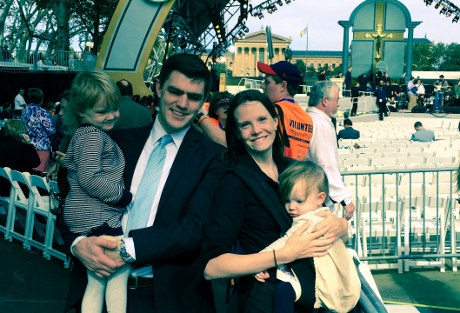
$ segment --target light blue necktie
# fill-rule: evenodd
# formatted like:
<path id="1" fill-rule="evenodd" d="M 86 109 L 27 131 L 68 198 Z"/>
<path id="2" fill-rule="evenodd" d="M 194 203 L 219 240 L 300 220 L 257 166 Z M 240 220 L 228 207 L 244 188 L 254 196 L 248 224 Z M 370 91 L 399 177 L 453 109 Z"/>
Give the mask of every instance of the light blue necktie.
<path id="1" fill-rule="evenodd" d="M 126 238 L 131 230 L 145 228 L 149 218 L 150 212 L 156 193 L 163 169 L 166 155 L 166 145 L 172 141 L 171 136 L 167 134 L 160 138 L 158 144 L 152 152 L 149 158 L 148 163 L 137 191 L 131 211 L 129 215 L 125 232 L 125 236 Z"/>

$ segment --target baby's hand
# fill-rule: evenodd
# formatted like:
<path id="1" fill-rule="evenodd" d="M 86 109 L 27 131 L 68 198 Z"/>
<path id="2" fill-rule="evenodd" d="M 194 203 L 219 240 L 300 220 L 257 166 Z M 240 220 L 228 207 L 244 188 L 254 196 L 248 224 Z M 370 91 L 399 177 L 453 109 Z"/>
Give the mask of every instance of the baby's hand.
<path id="1" fill-rule="evenodd" d="M 261 272 L 255 275 L 256 280 L 262 283 L 264 283 L 266 282 L 264 281 L 270 277 L 268 273 L 269 272 L 263 271 L 265 272 Z"/>

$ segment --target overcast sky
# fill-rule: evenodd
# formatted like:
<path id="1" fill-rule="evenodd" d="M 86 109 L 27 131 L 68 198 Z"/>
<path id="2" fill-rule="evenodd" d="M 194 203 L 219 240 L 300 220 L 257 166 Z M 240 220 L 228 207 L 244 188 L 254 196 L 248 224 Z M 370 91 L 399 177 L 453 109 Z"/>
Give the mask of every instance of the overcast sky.
<path id="1" fill-rule="evenodd" d="M 272 33 L 292 39 L 291 50 L 306 50 L 306 36 L 300 37 L 301 30 L 308 26 L 308 50 L 342 50 L 343 36 L 343 29 L 337 22 L 341 20 L 349 20 L 351 13 L 364 0 L 296 0 L 287 5 L 285 4 L 272 14 L 264 11 L 264 19 L 260 20 L 249 15 L 247 25 L 252 33 L 270 24 Z M 452 15 L 449 19 L 443 15 L 439 15 L 439 10 L 434 9 L 434 4 L 427 8 L 423 0 L 400 0 L 408 9 L 411 15 L 412 21 L 423 21 L 414 31 L 414 38 L 422 38 L 426 36 L 430 41 L 447 43 L 458 42 L 460 38 L 460 23 L 452 23 Z M 264 1 L 258 0 L 249 1 L 254 7 Z M 455 6 L 460 7 L 460 0 L 450 0 Z M 350 44 L 352 37 L 350 32 Z"/>

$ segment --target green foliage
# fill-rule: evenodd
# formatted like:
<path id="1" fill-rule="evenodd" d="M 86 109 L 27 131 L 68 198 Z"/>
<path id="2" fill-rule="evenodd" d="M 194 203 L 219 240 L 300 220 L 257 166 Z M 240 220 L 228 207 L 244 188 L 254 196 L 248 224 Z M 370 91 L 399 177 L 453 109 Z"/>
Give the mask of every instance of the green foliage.
<path id="1" fill-rule="evenodd" d="M 319 74 L 316 71 L 314 66 L 313 65 L 309 65 L 311 66 L 308 66 L 307 71 L 307 75 L 305 76 L 311 77 L 316 76 Z"/>
<path id="2" fill-rule="evenodd" d="M 226 73 L 226 64 L 224 63 L 215 63 L 215 70 L 219 73 Z"/>
<path id="3" fill-rule="evenodd" d="M 301 76 L 305 76 L 304 75 L 306 71 L 306 65 L 304 61 L 298 59 L 295 64 L 297 68 L 298 68 L 301 75 Z"/>
<path id="4" fill-rule="evenodd" d="M 413 47 L 413 70 L 426 71 L 433 71 L 437 70 L 442 71 L 460 71 L 460 45 L 456 43 L 445 44 L 443 43 L 439 43 L 432 45 L 425 43 L 416 43 Z"/>
<path id="5" fill-rule="evenodd" d="M 340 64 L 334 68 L 332 72 L 334 77 L 337 77 L 339 74 L 340 73 L 344 74 L 342 75 L 345 76 L 345 73 L 342 73 L 342 64 Z"/>

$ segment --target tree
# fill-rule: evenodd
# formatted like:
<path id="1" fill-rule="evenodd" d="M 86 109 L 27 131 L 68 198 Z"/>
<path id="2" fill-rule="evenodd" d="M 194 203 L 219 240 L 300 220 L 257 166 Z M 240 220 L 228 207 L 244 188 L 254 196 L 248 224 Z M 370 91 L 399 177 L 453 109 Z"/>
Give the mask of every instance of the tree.
<path id="1" fill-rule="evenodd" d="M 456 43 L 452 43 L 445 46 L 444 54 L 444 58 L 443 62 L 440 67 L 440 70 L 447 71 L 460 71 L 460 45 Z"/>
<path id="2" fill-rule="evenodd" d="M 215 63 L 214 67 L 217 73 L 226 73 L 226 64 L 224 63 Z"/>
<path id="3" fill-rule="evenodd" d="M 335 67 L 332 72 L 333 76 L 336 77 L 340 74 L 338 73 L 342 73 L 343 74 L 344 77 L 346 75 L 343 73 L 342 72 L 342 64 L 339 64 L 341 65 Z"/>
<path id="4" fill-rule="evenodd" d="M 413 68 L 414 70 L 423 71 L 428 71 L 433 70 L 432 59 L 432 45 L 427 43 L 415 43 L 413 46 Z"/>
<path id="5" fill-rule="evenodd" d="M 456 43 L 447 44 L 439 43 L 433 45 L 426 43 L 415 43 L 413 51 L 413 69 L 423 71 L 432 71 L 436 70 L 445 71 L 460 71 L 460 45 Z"/>
<path id="6" fill-rule="evenodd" d="M 307 75 L 305 76 L 310 77 L 315 77 L 319 74 L 318 73 L 315 69 L 314 65 L 310 64 L 312 65 L 309 65 L 306 71 L 307 71 Z"/>
<path id="7" fill-rule="evenodd" d="M 296 66 L 299 70 L 301 76 L 304 76 L 306 72 L 307 68 L 306 70 L 306 65 L 304 61 L 299 59 L 297 59 L 295 64 Z"/>

